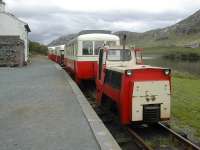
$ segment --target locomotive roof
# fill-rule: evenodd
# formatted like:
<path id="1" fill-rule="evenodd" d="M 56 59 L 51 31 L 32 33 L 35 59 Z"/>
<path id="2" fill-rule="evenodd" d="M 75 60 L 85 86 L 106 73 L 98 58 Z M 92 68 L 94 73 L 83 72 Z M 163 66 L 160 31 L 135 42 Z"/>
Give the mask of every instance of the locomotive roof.
<path id="1" fill-rule="evenodd" d="M 57 48 L 64 49 L 65 47 L 65 45 L 58 45 L 54 47 Z"/>
<path id="2" fill-rule="evenodd" d="M 165 69 L 167 68 L 157 67 L 156 67 L 148 65 L 134 65 L 132 66 L 113 66 L 107 67 L 107 69 L 112 70 L 118 72 L 125 73 L 126 70 L 130 70 L 145 69 Z"/>

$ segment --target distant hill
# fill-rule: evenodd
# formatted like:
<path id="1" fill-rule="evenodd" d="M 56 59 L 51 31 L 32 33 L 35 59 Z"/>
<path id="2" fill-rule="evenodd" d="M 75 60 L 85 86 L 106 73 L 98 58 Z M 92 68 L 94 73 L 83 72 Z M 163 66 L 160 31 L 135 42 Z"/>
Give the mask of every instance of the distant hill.
<path id="1" fill-rule="evenodd" d="M 130 46 L 134 44 L 139 47 L 147 47 L 168 46 L 182 46 L 190 44 L 199 43 L 200 43 L 200 10 L 183 20 L 174 25 L 165 28 L 152 30 L 143 33 L 139 33 L 127 31 L 120 31 L 113 33 L 121 37 L 125 33 L 127 36 L 127 42 Z M 75 36 L 77 35 L 75 34 L 71 34 L 69 35 L 63 36 L 51 42 L 50 45 L 64 44 L 65 43 Z"/>
<path id="2" fill-rule="evenodd" d="M 49 42 L 48 46 L 63 45 L 66 44 L 68 42 L 76 36 L 78 35 L 76 34 L 68 34 L 70 35 L 65 35 L 58 38 L 54 40 L 50 43 Z"/>
<path id="3" fill-rule="evenodd" d="M 124 33 L 128 34 L 127 35 L 128 43 L 131 44 L 135 44 L 138 46 L 143 47 L 147 47 L 166 46 L 182 46 L 190 44 L 199 43 L 200 43 L 200 10 L 196 12 L 196 13 L 181 21 L 176 24 L 165 28 L 152 30 L 142 33 L 129 32 L 125 31 L 119 31 L 114 34 L 121 36 Z"/>

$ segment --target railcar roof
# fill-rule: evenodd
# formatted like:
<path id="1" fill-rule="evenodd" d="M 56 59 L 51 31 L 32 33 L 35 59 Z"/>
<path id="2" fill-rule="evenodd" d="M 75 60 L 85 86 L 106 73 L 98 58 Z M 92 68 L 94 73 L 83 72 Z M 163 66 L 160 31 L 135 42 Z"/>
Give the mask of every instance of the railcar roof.
<path id="1" fill-rule="evenodd" d="M 55 50 L 55 47 L 48 47 L 49 50 Z"/>
<path id="2" fill-rule="evenodd" d="M 77 35 L 89 34 L 98 33 L 111 34 L 112 32 L 108 30 L 84 30 L 78 33 L 80 34 Z"/>
<path id="3" fill-rule="evenodd" d="M 48 49 L 63 49 L 64 51 L 65 45 L 58 45 L 54 46 L 48 47 Z"/>
<path id="4" fill-rule="evenodd" d="M 58 45 L 54 47 L 57 48 L 64 49 L 65 47 L 65 45 Z"/>
<path id="5" fill-rule="evenodd" d="M 81 35 L 76 38 L 79 40 L 115 40 L 115 41 L 119 40 L 119 37 L 115 35 L 111 34 L 106 34 L 97 33 L 93 34 L 87 34 Z"/>

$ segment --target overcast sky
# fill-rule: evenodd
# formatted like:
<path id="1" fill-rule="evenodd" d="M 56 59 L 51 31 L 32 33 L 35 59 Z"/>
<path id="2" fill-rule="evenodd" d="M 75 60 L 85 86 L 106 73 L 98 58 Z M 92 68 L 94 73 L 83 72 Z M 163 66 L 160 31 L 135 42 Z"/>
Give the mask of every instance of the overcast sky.
<path id="1" fill-rule="evenodd" d="M 200 0 L 3 0 L 7 3 L 6 9 L 24 21 L 28 23 L 32 31 L 30 34 L 30 38 L 35 41 L 38 41 L 42 43 L 48 43 L 52 40 L 62 35 L 79 32 L 80 30 L 89 29 L 106 29 L 114 31 L 122 30 L 138 32 L 143 32 L 152 29 L 165 27 L 173 24 L 187 17 L 192 14 L 200 8 Z"/>

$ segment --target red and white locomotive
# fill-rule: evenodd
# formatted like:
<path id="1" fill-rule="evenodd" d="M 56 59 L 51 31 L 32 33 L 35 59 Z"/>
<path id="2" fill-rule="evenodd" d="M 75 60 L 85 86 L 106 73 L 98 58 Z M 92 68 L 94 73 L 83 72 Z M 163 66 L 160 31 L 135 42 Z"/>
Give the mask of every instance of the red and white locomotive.
<path id="1" fill-rule="evenodd" d="M 141 49 L 132 49 L 123 47 L 106 47 L 106 46 L 100 49 L 99 54 L 98 69 L 96 82 L 97 90 L 97 94 L 96 101 L 100 106 L 104 100 L 104 96 L 109 97 L 108 99 L 115 103 L 117 107 L 119 114 L 121 124 L 140 123 L 155 123 L 159 121 L 165 120 L 169 120 L 170 116 L 171 82 L 171 73 L 170 69 L 163 68 L 159 67 L 154 67 L 147 65 L 142 64 Z"/>
<path id="2" fill-rule="evenodd" d="M 99 48 L 103 46 L 104 44 L 112 46 L 113 45 L 118 45 L 120 44 L 120 40 L 118 36 L 114 35 L 109 31 L 97 30 L 87 30 L 79 33 L 79 35 L 73 39 L 66 45 L 65 49 L 64 60 L 64 64 L 67 70 L 68 70 L 74 74 L 75 78 L 78 83 L 82 80 L 88 80 L 95 79 L 96 77 L 97 68 L 97 64 Z"/>

